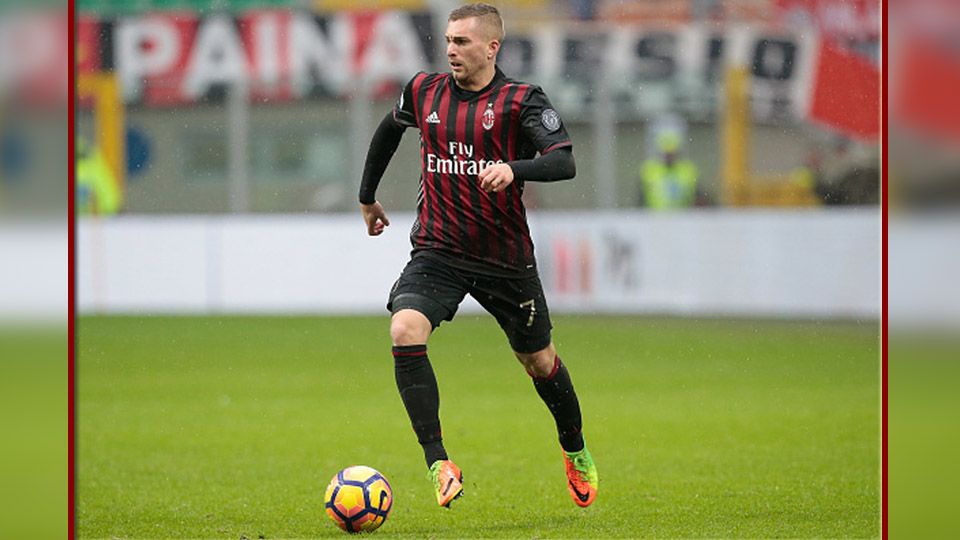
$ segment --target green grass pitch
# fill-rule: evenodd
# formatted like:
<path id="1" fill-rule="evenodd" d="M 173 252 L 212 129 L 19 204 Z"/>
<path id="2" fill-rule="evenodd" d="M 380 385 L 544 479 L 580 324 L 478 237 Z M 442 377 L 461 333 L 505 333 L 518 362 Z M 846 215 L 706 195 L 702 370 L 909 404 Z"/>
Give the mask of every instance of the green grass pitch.
<path id="1" fill-rule="evenodd" d="M 389 538 L 875 537 L 879 535 L 880 404 L 878 324 L 611 317 L 555 317 L 554 339 L 572 375 L 584 414 L 585 436 L 600 470 L 600 494 L 592 507 L 580 510 L 569 498 L 552 419 L 492 318 L 462 315 L 433 335 L 429 353 L 440 384 L 445 446 L 465 474 L 465 495 L 449 510 L 437 508 L 420 451 L 394 385 L 387 317 L 82 317 L 77 319 L 77 526 L 81 538 L 280 538 L 345 537 L 322 512 L 322 497 L 327 482 L 341 468 L 355 464 L 370 465 L 385 474 L 394 488 L 395 506 L 378 535 Z"/>

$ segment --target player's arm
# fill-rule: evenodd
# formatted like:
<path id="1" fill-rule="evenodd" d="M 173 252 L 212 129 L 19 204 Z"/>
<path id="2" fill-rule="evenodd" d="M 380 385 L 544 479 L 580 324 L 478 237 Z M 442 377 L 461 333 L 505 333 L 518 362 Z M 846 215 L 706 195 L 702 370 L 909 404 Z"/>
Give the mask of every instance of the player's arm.
<path id="1" fill-rule="evenodd" d="M 576 166 L 571 147 L 561 147 L 533 159 L 519 160 L 491 165 L 479 173 L 478 177 L 481 182 L 481 189 L 490 192 L 499 192 L 506 188 L 516 179 L 525 181 L 548 182 L 558 181 L 573 178 L 576 174 Z"/>
<path id="2" fill-rule="evenodd" d="M 416 125 L 412 105 L 412 80 L 405 87 L 397 104 L 382 120 L 373 135 L 366 158 L 359 191 L 359 201 L 362 216 L 367 226 L 369 236 L 380 235 L 389 222 L 381 205 L 376 200 L 376 190 L 388 165 L 399 145 L 405 128 Z"/>
<path id="3" fill-rule="evenodd" d="M 540 155 L 533 159 L 512 161 L 508 163 L 516 178 L 526 181 L 551 182 L 574 178 L 576 174 L 576 165 L 571 146 L 564 146 Z"/>
<path id="4" fill-rule="evenodd" d="M 381 205 L 376 199 L 376 190 L 388 165 L 399 145 L 405 128 L 394 120 L 394 114 L 391 110 L 383 119 L 373 135 L 366 158 L 359 193 L 359 198 L 361 213 L 366 224 L 369 235 L 374 236 L 381 234 L 389 222 Z"/>

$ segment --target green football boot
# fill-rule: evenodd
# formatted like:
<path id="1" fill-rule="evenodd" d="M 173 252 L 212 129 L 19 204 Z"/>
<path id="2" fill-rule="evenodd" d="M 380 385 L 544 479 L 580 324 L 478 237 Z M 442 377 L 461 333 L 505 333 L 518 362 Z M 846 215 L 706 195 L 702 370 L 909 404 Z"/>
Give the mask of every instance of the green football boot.
<path id="1" fill-rule="evenodd" d="M 596 497 L 598 488 L 598 473 L 592 457 L 585 446 L 580 452 L 563 452 L 568 482 L 568 490 L 575 503 L 581 507 L 586 507 L 593 503 Z"/>

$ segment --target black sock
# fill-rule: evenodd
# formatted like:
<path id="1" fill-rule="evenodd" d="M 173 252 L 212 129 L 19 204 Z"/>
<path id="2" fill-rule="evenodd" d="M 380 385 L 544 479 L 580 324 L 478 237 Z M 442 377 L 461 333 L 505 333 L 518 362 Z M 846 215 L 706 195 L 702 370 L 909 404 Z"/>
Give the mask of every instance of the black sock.
<path id="1" fill-rule="evenodd" d="M 531 375 L 536 391 L 548 407 L 555 420 L 561 446 L 566 452 L 575 452 L 583 449 L 584 443 L 581 431 L 582 427 L 581 413 L 577 397 L 569 374 L 564 364 L 556 356 L 552 373 L 545 377 L 538 377 Z"/>
<path id="2" fill-rule="evenodd" d="M 393 346 L 393 354 L 395 361 L 395 376 L 398 389 L 414 430 L 423 449 L 428 468 L 435 461 L 448 459 L 442 441 L 439 414 L 439 393 L 436 379 L 428 358 L 426 345 Z"/>

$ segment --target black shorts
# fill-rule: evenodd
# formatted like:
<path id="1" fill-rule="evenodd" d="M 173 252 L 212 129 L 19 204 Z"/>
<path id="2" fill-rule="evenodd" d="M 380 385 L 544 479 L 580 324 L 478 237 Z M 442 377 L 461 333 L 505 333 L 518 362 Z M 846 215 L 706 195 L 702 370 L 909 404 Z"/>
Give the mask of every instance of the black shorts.
<path id="1" fill-rule="evenodd" d="M 443 320 L 451 321 L 465 296 L 469 294 L 487 311 L 494 316 L 507 336 L 513 350 L 522 353 L 533 353 L 550 345 L 552 325 L 539 276 L 516 278 L 495 277 L 458 268 L 445 263 L 441 259 L 417 253 L 412 257 L 391 290 L 387 308 L 392 313 L 405 309 L 413 309 L 425 315 L 436 329 Z"/>

